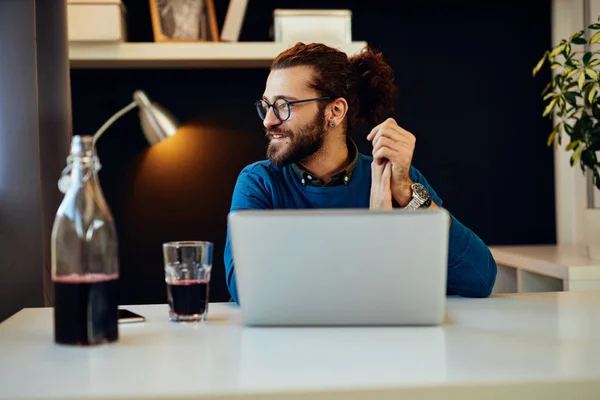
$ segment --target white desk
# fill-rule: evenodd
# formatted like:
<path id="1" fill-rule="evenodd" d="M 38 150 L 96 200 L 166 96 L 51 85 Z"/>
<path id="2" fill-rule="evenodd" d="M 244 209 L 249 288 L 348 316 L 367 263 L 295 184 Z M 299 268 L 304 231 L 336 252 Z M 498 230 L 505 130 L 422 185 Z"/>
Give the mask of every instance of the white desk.
<path id="1" fill-rule="evenodd" d="M 495 246 L 490 248 L 498 266 L 498 272 L 496 285 L 493 293 L 565 291 L 600 290 L 600 260 L 593 260 L 589 258 L 585 246 L 567 246 L 539 245 L 537 246 Z"/>
<path id="2" fill-rule="evenodd" d="M 600 292 L 559 292 L 533 294 L 501 295 L 486 299 L 449 298 L 448 321 L 443 327 L 369 328 L 242 328 L 236 309 L 226 305 L 210 304 L 211 320 L 205 327 L 170 323 L 164 305 L 127 307 L 148 317 L 147 323 L 120 327 L 121 339 L 117 344 L 98 347 L 76 348 L 55 345 L 52 341 L 52 309 L 25 309 L 0 325 L 0 398 L 55 399 L 85 398 L 104 399 L 144 398 L 261 399 L 429 399 L 598 399 L 600 395 Z"/>

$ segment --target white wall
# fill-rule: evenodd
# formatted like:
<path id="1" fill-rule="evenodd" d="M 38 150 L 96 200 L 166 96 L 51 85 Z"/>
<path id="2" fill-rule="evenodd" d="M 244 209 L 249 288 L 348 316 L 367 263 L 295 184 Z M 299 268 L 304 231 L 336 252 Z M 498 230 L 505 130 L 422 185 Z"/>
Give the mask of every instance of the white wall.
<path id="1" fill-rule="evenodd" d="M 563 140 L 562 147 L 555 150 L 555 182 L 556 204 L 557 244 L 563 244 L 584 245 L 585 241 L 583 223 L 583 212 L 587 207 L 587 198 L 586 179 L 579 166 L 571 167 L 569 161 L 571 153 L 564 150 L 568 140 Z M 582 0 L 553 0 L 552 19 L 552 46 L 558 44 L 562 38 L 566 38 L 575 32 L 596 21 L 600 11 L 600 0 L 590 0 L 586 2 Z M 584 4 L 589 4 L 589 21 L 584 24 Z M 595 206 L 600 208 L 600 192 L 595 188 Z"/>

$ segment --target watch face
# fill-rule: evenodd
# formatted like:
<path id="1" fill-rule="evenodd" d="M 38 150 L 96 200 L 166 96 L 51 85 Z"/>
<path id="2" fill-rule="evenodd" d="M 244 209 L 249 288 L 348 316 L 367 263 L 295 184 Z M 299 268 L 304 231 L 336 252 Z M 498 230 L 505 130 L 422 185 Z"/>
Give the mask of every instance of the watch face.
<path id="1" fill-rule="evenodd" d="M 415 193 L 419 198 L 423 200 L 427 200 L 430 199 L 430 195 L 426 188 L 421 184 L 415 183 L 413 189 Z"/>

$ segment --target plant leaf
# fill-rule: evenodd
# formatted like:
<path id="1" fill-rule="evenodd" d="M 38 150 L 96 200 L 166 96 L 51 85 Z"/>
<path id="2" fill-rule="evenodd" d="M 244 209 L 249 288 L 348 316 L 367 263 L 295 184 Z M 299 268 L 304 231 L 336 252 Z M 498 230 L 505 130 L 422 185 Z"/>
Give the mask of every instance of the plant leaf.
<path id="1" fill-rule="evenodd" d="M 585 103 L 588 104 L 588 97 L 591 89 L 595 84 L 595 82 L 593 81 L 589 81 L 591 82 L 586 83 L 583 90 L 583 98 Z"/>
<path id="2" fill-rule="evenodd" d="M 571 141 L 565 148 L 566 151 L 569 151 L 574 149 L 580 142 L 580 140 L 573 140 L 575 141 Z"/>
<path id="3" fill-rule="evenodd" d="M 566 99 L 568 103 L 574 106 L 577 104 L 577 99 L 574 92 L 564 92 L 563 95 L 565 99 Z"/>
<path id="4" fill-rule="evenodd" d="M 600 59 L 595 59 L 591 61 L 589 65 L 591 67 L 595 66 L 600 65 Z"/>
<path id="5" fill-rule="evenodd" d="M 581 157 L 581 153 L 583 149 L 583 146 L 579 145 L 575 148 L 570 160 L 571 166 L 572 166 L 580 161 Z"/>
<path id="6" fill-rule="evenodd" d="M 565 79 L 566 80 L 570 80 L 579 70 L 577 69 L 573 69 L 566 74 Z"/>
<path id="7" fill-rule="evenodd" d="M 573 81 L 570 81 L 566 86 L 562 88 L 563 90 L 564 91 L 569 90 L 576 86 L 578 86 L 578 83 Z M 580 95 L 579 91 L 573 93 L 577 94 L 576 95 L 580 96 Z"/>
<path id="8" fill-rule="evenodd" d="M 582 89 L 583 91 L 583 87 L 585 82 L 585 75 L 584 71 L 582 71 L 579 77 L 578 81 L 578 85 L 581 91 Z"/>
<path id="9" fill-rule="evenodd" d="M 600 29 L 600 24 L 596 23 L 592 24 L 587 27 L 590 29 Z M 581 32 L 583 32 L 582 30 Z"/>
<path id="10" fill-rule="evenodd" d="M 573 134 L 573 128 L 572 126 L 568 124 L 564 124 L 564 128 L 567 133 L 569 136 Z"/>
<path id="11" fill-rule="evenodd" d="M 584 30 L 580 30 L 580 31 L 574 33 L 570 36 L 570 40 L 572 41 L 577 38 L 581 37 L 584 33 Z"/>
<path id="12" fill-rule="evenodd" d="M 589 148 L 586 149 L 586 150 L 582 152 L 581 159 L 582 163 L 588 167 L 590 168 L 594 168 L 594 167 L 598 162 L 598 160 L 595 151 L 593 151 Z"/>
<path id="13" fill-rule="evenodd" d="M 584 138 L 587 133 L 591 130 L 593 122 L 591 118 L 586 114 L 582 114 L 575 124 L 571 138 L 573 140 L 579 140 Z"/>
<path id="14" fill-rule="evenodd" d="M 575 114 L 576 114 L 580 111 L 582 107 L 580 106 L 576 106 L 569 110 L 569 111 L 567 115 L 561 116 L 561 118 L 566 120 L 569 119 L 573 118 Z M 575 131 L 575 125 L 577 125 L 577 121 L 576 121 L 574 126 L 573 127 L 573 134 Z"/>
<path id="15" fill-rule="evenodd" d="M 543 97 L 543 101 L 545 101 L 551 98 L 556 96 L 556 93 L 552 92 L 547 94 Z"/>
<path id="16" fill-rule="evenodd" d="M 560 108 L 564 107 L 565 103 L 565 102 L 564 98 L 559 96 L 557 99 L 557 104 L 559 108 L 560 106 Z"/>
<path id="17" fill-rule="evenodd" d="M 563 53 L 565 57 L 565 58 L 569 58 L 571 54 L 571 46 L 570 44 L 566 44 L 565 49 Z"/>
<path id="18" fill-rule="evenodd" d="M 550 57 L 554 57 L 559 54 L 565 49 L 566 45 L 567 44 L 562 44 L 557 46 L 547 55 Z"/>
<path id="19" fill-rule="evenodd" d="M 591 144 L 589 148 L 593 151 L 600 151 L 600 136 L 597 136 L 593 138 Z"/>
<path id="20" fill-rule="evenodd" d="M 597 87 L 596 85 L 592 85 L 589 91 L 587 98 L 589 103 L 592 104 L 593 104 L 594 99 L 597 91 Z"/>
<path id="21" fill-rule="evenodd" d="M 532 75 L 535 76 L 539 71 L 543 65 L 549 53 L 550 52 L 546 51 L 543 56 L 538 62 L 536 66 L 534 68 L 532 72 Z"/>
<path id="22" fill-rule="evenodd" d="M 551 80 L 552 88 L 556 88 L 557 87 L 562 88 L 562 83 L 563 85 L 564 78 L 562 75 L 558 74 Z"/>
<path id="23" fill-rule="evenodd" d="M 557 102 L 558 98 L 557 96 L 556 98 L 552 99 L 545 109 L 542 116 L 544 117 L 550 114 L 552 111 Z"/>
<path id="24" fill-rule="evenodd" d="M 593 113 L 594 117 L 598 120 L 600 120 L 600 104 L 598 104 L 596 103 L 593 107 Z"/>
<path id="25" fill-rule="evenodd" d="M 585 68 L 585 71 L 588 76 L 592 79 L 596 81 L 598 81 L 598 73 L 594 70 L 591 68 Z"/>
<path id="26" fill-rule="evenodd" d="M 559 130 L 560 126 L 560 124 L 558 124 L 552 131 L 549 136 L 547 140 L 547 146 L 550 147 L 553 143 L 556 136 Z"/>
<path id="27" fill-rule="evenodd" d="M 586 52 L 582 60 L 585 65 L 588 65 L 590 60 L 592 56 L 592 53 L 590 52 Z"/>
<path id="28" fill-rule="evenodd" d="M 598 32 L 596 32 L 591 38 L 589 43 L 592 44 L 596 43 L 599 39 L 600 41 L 600 31 Z"/>
<path id="29" fill-rule="evenodd" d="M 587 41 L 583 38 L 576 38 L 572 40 L 572 43 L 579 45 L 583 45 L 587 44 Z"/>
<path id="30" fill-rule="evenodd" d="M 549 82 L 542 91 L 541 95 L 543 96 L 544 95 L 550 90 L 552 89 L 552 82 Z"/>

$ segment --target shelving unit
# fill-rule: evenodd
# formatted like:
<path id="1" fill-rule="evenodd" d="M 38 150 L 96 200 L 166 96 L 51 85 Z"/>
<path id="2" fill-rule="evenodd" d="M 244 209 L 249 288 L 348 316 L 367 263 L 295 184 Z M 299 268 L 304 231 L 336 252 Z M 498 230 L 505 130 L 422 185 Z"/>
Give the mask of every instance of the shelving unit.
<path id="1" fill-rule="evenodd" d="M 69 45 L 70 68 L 241 68 L 260 68 L 269 67 L 273 59 L 281 52 L 293 45 L 289 43 L 261 42 L 246 42 L 228 43 L 218 42 L 162 43 L 147 42 L 141 43 L 106 43 L 72 42 Z M 349 54 L 353 54 L 359 51 L 365 46 L 367 42 L 353 42 L 346 44 L 327 44 Z"/>

